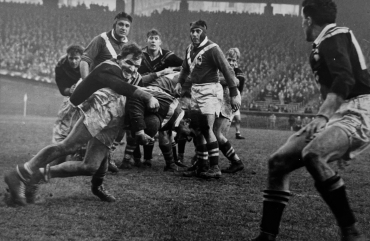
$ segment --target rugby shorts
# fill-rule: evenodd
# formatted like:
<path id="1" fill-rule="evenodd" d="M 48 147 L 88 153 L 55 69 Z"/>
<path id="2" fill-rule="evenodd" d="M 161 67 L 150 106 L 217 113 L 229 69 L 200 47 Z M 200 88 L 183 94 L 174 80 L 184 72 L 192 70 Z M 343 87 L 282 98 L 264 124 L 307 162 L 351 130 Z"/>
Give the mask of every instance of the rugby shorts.
<path id="1" fill-rule="evenodd" d="M 208 83 L 204 84 L 193 84 L 191 88 L 191 97 L 192 95 L 191 109 L 200 111 L 203 114 L 208 114 L 213 115 L 214 113 L 217 117 L 220 115 L 223 97 L 223 89 L 221 83 Z"/>
<path id="2" fill-rule="evenodd" d="M 368 95 L 362 95 L 345 101 L 331 118 L 327 124 L 326 128 L 333 126 L 338 127 L 345 131 L 349 139 L 350 144 L 349 149 L 347 155 L 342 158 L 348 160 L 353 158 L 359 154 L 363 151 L 369 146 L 370 142 L 370 94 Z"/>
<path id="3" fill-rule="evenodd" d="M 58 143 L 64 140 L 69 134 L 80 117 L 80 109 L 70 104 L 69 99 L 69 97 L 65 97 L 58 111 L 57 119 L 53 127 L 52 142 L 54 144 Z"/>
<path id="4" fill-rule="evenodd" d="M 126 101 L 126 97 L 123 96 L 116 93 L 112 90 L 108 88 L 104 88 L 97 91 L 84 102 L 78 106 L 82 115 L 85 117 L 83 122 L 86 127 L 92 136 L 99 140 L 102 143 L 109 148 L 111 148 L 115 139 L 123 125 L 125 108 Z"/>

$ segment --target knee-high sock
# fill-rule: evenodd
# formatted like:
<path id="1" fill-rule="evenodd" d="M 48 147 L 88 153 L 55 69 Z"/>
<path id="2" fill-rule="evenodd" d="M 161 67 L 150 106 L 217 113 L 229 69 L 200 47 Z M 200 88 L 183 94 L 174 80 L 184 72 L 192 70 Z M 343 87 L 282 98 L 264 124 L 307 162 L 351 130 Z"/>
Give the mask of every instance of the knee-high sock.
<path id="1" fill-rule="evenodd" d="M 290 197 L 290 192 L 286 191 L 264 190 L 264 195 L 262 220 L 260 225 L 261 231 L 269 234 L 276 235 L 278 234 L 280 225 L 281 219 L 284 209 L 288 202 Z"/>
<path id="2" fill-rule="evenodd" d="M 218 165 L 219 155 L 219 150 L 218 143 L 216 140 L 215 142 L 207 143 L 208 156 L 210 164 L 210 166 L 213 166 Z"/>
<path id="3" fill-rule="evenodd" d="M 227 142 L 219 146 L 219 148 L 225 157 L 231 162 L 241 161 L 240 160 L 240 159 L 235 152 L 235 151 L 230 142 L 228 140 Z"/>
<path id="4" fill-rule="evenodd" d="M 106 156 L 103 160 L 99 168 L 96 172 L 92 177 L 92 178 L 91 182 L 93 186 L 98 186 L 102 185 L 105 177 L 108 170 L 108 157 Z"/>
<path id="5" fill-rule="evenodd" d="M 147 160 L 151 160 L 153 158 L 152 155 L 154 147 L 154 142 L 150 142 L 148 145 L 144 145 L 143 147 L 144 151 L 144 159 Z"/>
<path id="6" fill-rule="evenodd" d="M 136 159 L 141 159 L 141 156 L 140 145 L 137 145 L 133 152 L 133 157 Z"/>
<path id="7" fill-rule="evenodd" d="M 345 186 L 343 181 L 338 174 L 337 174 L 332 177 L 328 179 L 323 182 L 316 182 L 315 185 L 318 191 L 333 213 L 337 221 L 338 225 L 343 228 L 348 227 L 356 223 L 356 219 L 350 207 L 348 199 L 346 193 Z"/>
<path id="8" fill-rule="evenodd" d="M 173 163 L 174 158 L 173 160 L 172 145 L 170 144 L 166 144 L 168 145 L 159 145 L 159 147 L 161 150 L 165 160 L 167 166 L 168 165 L 170 164 Z"/>
<path id="9" fill-rule="evenodd" d="M 172 147 L 172 151 L 174 160 L 178 160 L 177 151 L 177 147 L 176 149 L 177 143 L 175 141 L 171 143 Z"/>
<path id="10" fill-rule="evenodd" d="M 203 167 L 207 166 L 208 158 L 208 153 L 207 148 L 205 144 L 202 144 L 197 146 L 196 147 L 197 160 L 197 164 L 199 167 Z"/>
<path id="11" fill-rule="evenodd" d="M 136 148 L 136 144 L 131 144 L 133 143 L 128 142 L 126 146 L 124 158 L 124 161 L 128 161 L 132 158 L 135 148 Z"/>
<path id="12" fill-rule="evenodd" d="M 178 143 L 178 152 L 179 156 L 181 155 L 183 156 L 185 151 L 186 141 L 187 143 L 186 139 L 181 139 L 183 140 L 179 140 Z"/>

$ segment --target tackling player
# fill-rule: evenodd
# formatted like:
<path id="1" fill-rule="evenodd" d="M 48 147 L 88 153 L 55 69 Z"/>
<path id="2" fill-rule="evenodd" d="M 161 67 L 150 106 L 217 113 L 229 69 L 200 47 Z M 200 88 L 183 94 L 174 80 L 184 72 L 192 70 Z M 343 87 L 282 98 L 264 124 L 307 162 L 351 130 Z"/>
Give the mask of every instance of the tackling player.
<path id="1" fill-rule="evenodd" d="M 315 187 L 332 212 L 340 229 L 342 241 L 363 241 L 367 240 L 360 232 L 356 226 L 356 218 L 350 206 L 344 181 L 329 165 L 330 162 L 341 160 L 349 160 L 353 158 L 369 146 L 370 134 L 370 78 L 362 51 L 352 31 L 345 27 L 338 27 L 336 24 L 337 6 L 332 0 L 304 0 L 302 4 L 303 9 L 302 24 L 306 40 L 313 43 L 309 61 L 317 82 L 320 86 L 323 102 L 314 120 L 294 134 L 268 159 L 268 178 L 267 187 L 263 195 L 264 199 L 260 235 L 252 241 L 274 241 L 279 232 L 279 228 L 284 209 L 290 199 L 289 182 L 290 173 L 298 168 L 305 167 L 312 177 L 315 183 Z"/>

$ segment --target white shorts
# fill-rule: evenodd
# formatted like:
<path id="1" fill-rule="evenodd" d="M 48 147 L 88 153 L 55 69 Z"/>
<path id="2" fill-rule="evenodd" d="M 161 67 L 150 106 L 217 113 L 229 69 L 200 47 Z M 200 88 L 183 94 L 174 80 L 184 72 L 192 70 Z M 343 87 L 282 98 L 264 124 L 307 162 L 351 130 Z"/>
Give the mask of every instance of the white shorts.
<path id="1" fill-rule="evenodd" d="M 229 89 L 226 85 L 224 88 L 223 86 L 223 98 L 221 110 L 221 115 L 226 118 L 230 121 L 232 121 L 235 115 L 237 115 L 238 112 L 240 116 L 240 112 L 239 110 L 235 112 L 232 110 L 231 103 L 231 99 Z"/>
<path id="2" fill-rule="evenodd" d="M 208 83 L 204 84 L 193 84 L 191 88 L 191 94 L 192 98 L 191 109 L 194 110 L 199 110 L 203 114 L 208 114 L 212 115 L 214 114 L 218 117 L 221 111 L 222 102 L 223 98 L 223 89 L 221 83 Z"/>
<path id="3" fill-rule="evenodd" d="M 69 134 L 80 117 L 80 109 L 70 104 L 69 99 L 69 97 L 65 97 L 58 112 L 57 119 L 53 127 L 52 143 L 58 143 L 64 140 Z"/>
<path id="4" fill-rule="evenodd" d="M 123 127 L 123 123 L 125 111 L 126 97 L 120 95 L 108 88 L 104 88 L 97 91 L 84 102 L 78 106 L 82 114 L 85 118 L 84 120 L 84 124 L 92 136 L 97 139 L 105 145 L 110 148 L 118 134 L 119 129 Z"/>
<path id="5" fill-rule="evenodd" d="M 355 157 L 369 146 L 370 142 L 370 95 L 361 95 L 361 96 L 345 101 L 340 107 L 335 114 L 331 117 L 324 130 L 330 127 L 335 126 L 340 128 L 345 131 L 348 137 L 349 141 L 349 148 L 347 153 L 341 158 L 344 160 L 349 160 Z M 316 132 L 315 136 L 319 136 L 324 131 L 321 131 L 317 133 Z"/>

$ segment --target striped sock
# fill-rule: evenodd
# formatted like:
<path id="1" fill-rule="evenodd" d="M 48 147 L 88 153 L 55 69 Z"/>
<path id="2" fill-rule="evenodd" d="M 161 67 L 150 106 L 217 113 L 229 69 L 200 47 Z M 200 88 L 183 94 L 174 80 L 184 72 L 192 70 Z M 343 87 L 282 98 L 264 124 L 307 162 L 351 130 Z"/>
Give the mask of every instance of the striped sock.
<path id="1" fill-rule="evenodd" d="M 216 140 L 215 142 L 207 143 L 207 147 L 209 158 L 210 165 L 211 167 L 217 165 L 218 165 L 219 156 L 219 152 L 218 143 Z"/>
<path id="2" fill-rule="evenodd" d="M 221 145 L 220 146 L 219 148 L 223 154 L 229 161 L 233 162 L 240 161 L 240 159 L 235 152 L 235 151 L 230 142 L 228 140 L 227 142 Z"/>
<path id="3" fill-rule="evenodd" d="M 333 213 L 337 221 L 338 225 L 342 228 L 348 227 L 356 223 L 356 219 L 350 207 L 346 192 L 344 183 L 341 177 L 336 173 L 334 176 L 328 179 L 323 182 L 316 182 L 315 185 L 316 188 Z"/>
<path id="4" fill-rule="evenodd" d="M 291 195 L 289 191 L 264 190 L 263 212 L 262 219 L 260 227 L 262 232 L 274 235 L 278 235 L 282 215 L 285 207 L 287 204 Z"/>
<path id="5" fill-rule="evenodd" d="M 199 166 L 202 167 L 203 167 L 207 166 L 208 158 L 208 153 L 207 148 L 205 144 L 202 144 L 197 146 L 196 147 L 197 161 Z"/>
<path id="6" fill-rule="evenodd" d="M 166 164 L 168 165 L 174 162 L 173 161 L 172 145 L 170 144 L 166 145 L 159 145 L 160 150 L 161 150 L 165 160 Z"/>
<path id="7" fill-rule="evenodd" d="M 132 158 L 134 151 L 136 147 L 136 145 L 133 145 L 128 143 L 126 146 L 125 154 L 124 157 L 124 161 L 128 161 Z"/>

